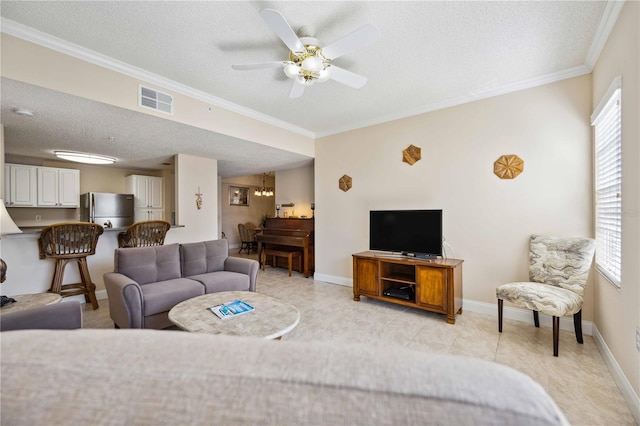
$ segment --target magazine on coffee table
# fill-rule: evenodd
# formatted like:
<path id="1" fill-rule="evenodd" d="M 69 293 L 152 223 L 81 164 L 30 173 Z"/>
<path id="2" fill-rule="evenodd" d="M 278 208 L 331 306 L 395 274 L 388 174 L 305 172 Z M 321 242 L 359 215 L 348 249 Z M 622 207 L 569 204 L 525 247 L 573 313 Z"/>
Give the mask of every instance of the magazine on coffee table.
<path id="1" fill-rule="evenodd" d="M 221 319 L 225 319 L 237 316 L 253 311 L 254 307 L 245 302 L 241 300 L 235 300 L 210 307 L 208 309 Z"/>

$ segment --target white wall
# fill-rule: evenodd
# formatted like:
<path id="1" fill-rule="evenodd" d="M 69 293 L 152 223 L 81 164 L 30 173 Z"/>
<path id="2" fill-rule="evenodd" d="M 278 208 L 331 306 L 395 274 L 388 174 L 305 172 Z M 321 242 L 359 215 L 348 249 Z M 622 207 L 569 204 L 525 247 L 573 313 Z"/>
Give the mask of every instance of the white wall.
<path id="1" fill-rule="evenodd" d="M 314 183 L 314 165 L 311 166 L 279 171 L 276 174 L 276 203 L 281 205 L 283 204 L 294 203 L 295 207 L 283 207 L 280 212 L 281 218 L 285 211 L 288 216 L 303 216 L 312 217 L 311 203 L 314 203 L 315 198 Z"/>
<path id="2" fill-rule="evenodd" d="M 624 6 L 616 24 L 597 62 L 593 72 L 593 108 L 596 106 L 616 76 L 622 76 L 622 205 L 623 209 L 622 226 L 622 281 L 620 289 L 615 288 L 602 275 L 596 274 L 595 297 L 598 302 L 595 311 L 595 322 L 597 329 L 635 393 L 635 404 L 632 410 L 640 423 L 640 353 L 635 346 L 636 328 L 640 329 L 640 121 L 640 3 L 627 1 Z M 624 384 L 620 387 L 625 393 Z"/>
<path id="3" fill-rule="evenodd" d="M 176 222 L 185 228 L 172 229 L 167 235 L 165 243 L 179 242 L 183 243 L 218 239 L 218 198 L 217 160 L 206 159 L 178 153 L 175 160 L 176 186 Z M 202 195 L 202 208 L 197 210 L 196 201 L 196 195 L 199 191 Z"/>
<path id="4" fill-rule="evenodd" d="M 592 198 L 591 194 L 592 158 L 589 119 L 591 107 L 591 77 L 587 75 L 531 89 L 320 139 L 316 143 L 315 175 L 316 221 L 316 273 L 342 283 L 352 279 L 352 254 L 368 249 L 368 214 L 371 209 L 443 209 L 444 237 L 454 248 L 458 258 L 463 259 L 464 299 L 496 304 L 495 288 L 502 283 L 528 279 L 528 238 L 533 233 L 554 234 L 572 236 L 592 236 Z M 524 160 L 524 172 L 514 180 L 501 180 L 493 174 L 493 162 L 504 154 L 516 154 Z M 402 162 L 402 151 L 411 144 L 422 148 L 422 160 L 412 165 Z M 583 318 L 593 319 L 593 285 L 587 288 Z M 353 178 L 353 188 L 345 193 L 338 188 L 338 180 L 345 173 Z"/>

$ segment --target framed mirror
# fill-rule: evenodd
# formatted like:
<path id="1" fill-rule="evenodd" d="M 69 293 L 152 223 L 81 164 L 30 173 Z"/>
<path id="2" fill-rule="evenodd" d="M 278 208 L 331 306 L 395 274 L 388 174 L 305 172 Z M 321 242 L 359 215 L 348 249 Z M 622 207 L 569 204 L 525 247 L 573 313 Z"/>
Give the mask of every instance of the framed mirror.
<path id="1" fill-rule="evenodd" d="M 231 186 L 230 184 L 229 189 L 229 205 L 234 206 L 249 206 L 249 187 Z"/>

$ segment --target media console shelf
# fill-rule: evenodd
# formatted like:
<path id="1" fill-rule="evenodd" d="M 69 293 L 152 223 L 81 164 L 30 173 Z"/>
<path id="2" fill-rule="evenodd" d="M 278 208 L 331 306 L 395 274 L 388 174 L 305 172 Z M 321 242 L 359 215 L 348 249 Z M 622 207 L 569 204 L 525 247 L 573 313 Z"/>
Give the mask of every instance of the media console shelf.
<path id="1" fill-rule="evenodd" d="M 420 259 L 389 255 L 381 253 L 367 251 L 353 254 L 353 284 L 354 300 L 359 302 L 362 295 L 367 297 L 447 315 L 447 323 L 454 324 L 456 313 L 462 313 L 462 259 Z M 384 295 L 386 293 L 394 294 L 395 296 Z"/>

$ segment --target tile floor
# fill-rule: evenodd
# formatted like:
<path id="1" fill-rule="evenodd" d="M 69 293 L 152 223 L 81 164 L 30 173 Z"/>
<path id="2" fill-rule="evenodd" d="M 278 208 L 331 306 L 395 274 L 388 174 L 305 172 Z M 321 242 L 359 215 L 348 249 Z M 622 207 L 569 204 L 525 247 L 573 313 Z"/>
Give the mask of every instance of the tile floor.
<path id="1" fill-rule="evenodd" d="M 257 291 L 286 300 L 297 307 L 301 314 L 300 324 L 282 340 L 342 342 L 358 342 L 379 346 L 382 350 L 389 345 L 400 345 L 415 350 L 469 356 L 505 364 L 526 373 L 545 387 L 573 425 L 632 425 L 636 424 L 621 394 L 613 380 L 592 338 L 585 335 L 583 345 L 576 344 L 574 333 L 560 331 L 560 357 L 553 358 L 551 329 L 546 327 L 536 328 L 531 325 L 506 319 L 502 334 L 497 332 L 497 317 L 467 311 L 457 317 L 455 325 L 447 324 L 444 316 L 373 300 L 363 297 L 359 303 L 352 300 L 352 288 L 306 279 L 296 271 L 290 279 L 285 269 L 267 268 L 259 273 Z M 107 300 L 100 300 L 100 309 L 93 311 L 90 305 L 85 307 L 84 327 L 89 328 L 112 328 L 113 324 L 109 317 Z"/>

